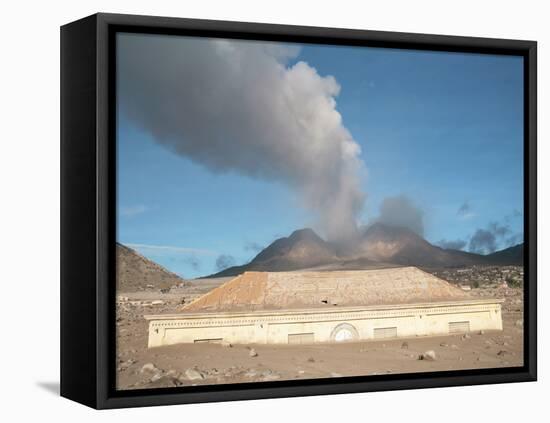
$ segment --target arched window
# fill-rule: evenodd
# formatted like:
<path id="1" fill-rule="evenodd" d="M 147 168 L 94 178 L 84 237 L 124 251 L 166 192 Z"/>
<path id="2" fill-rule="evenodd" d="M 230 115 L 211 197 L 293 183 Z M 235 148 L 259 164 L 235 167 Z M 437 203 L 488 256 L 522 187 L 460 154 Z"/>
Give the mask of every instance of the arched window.
<path id="1" fill-rule="evenodd" d="M 355 327 L 350 324 L 346 323 L 341 323 L 334 328 L 331 335 L 331 339 L 336 342 L 340 342 L 353 341 L 359 339 L 358 333 Z"/>

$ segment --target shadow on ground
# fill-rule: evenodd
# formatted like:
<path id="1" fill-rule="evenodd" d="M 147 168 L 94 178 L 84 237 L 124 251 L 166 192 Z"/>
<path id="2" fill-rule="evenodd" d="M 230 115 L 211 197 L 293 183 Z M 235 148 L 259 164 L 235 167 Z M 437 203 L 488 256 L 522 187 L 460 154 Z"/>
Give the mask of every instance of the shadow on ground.
<path id="1" fill-rule="evenodd" d="M 54 395 L 59 396 L 60 394 L 60 384 L 57 380 L 53 382 L 37 382 L 37 386 L 50 393 Z"/>

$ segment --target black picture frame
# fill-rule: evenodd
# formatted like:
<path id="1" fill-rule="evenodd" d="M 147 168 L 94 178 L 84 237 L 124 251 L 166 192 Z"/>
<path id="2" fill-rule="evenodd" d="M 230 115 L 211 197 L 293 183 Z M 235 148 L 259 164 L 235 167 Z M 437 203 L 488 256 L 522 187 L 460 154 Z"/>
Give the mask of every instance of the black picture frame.
<path id="1" fill-rule="evenodd" d="M 537 378 L 537 288 L 536 167 L 537 107 L 537 43 L 526 41 L 295 26 L 110 14 L 99 13 L 65 25 L 61 30 L 61 396 L 98 409 L 329 394 L 531 381 Z M 186 35 L 308 43 L 398 48 L 405 49 L 521 55 L 524 59 L 524 214 L 525 257 L 524 366 L 509 368 L 301 380 L 124 391 L 114 390 L 116 357 L 115 348 L 115 188 L 115 82 L 114 77 L 115 51 L 114 36 L 117 31 Z"/>

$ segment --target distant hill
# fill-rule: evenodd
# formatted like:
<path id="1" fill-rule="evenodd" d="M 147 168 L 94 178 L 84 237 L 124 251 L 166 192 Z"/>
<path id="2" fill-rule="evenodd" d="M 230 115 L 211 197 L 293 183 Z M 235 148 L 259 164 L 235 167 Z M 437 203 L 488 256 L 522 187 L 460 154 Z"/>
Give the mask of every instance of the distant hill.
<path id="1" fill-rule="evenodd" d="M 492 264 L 499 265 L 515 265 L 522 266 L 524 263 L 524 244 L 522 243 L 517 245 L 516 245 L 494 253 L 487 255 L 486 257 Z"/>
<path id="2" fill-rule="evenodd" d="M 348 270 L 356 270 L 377 267 L 386 267 L 390 265 L 414 266 L 427 268 L 444 267 L 459 267 L 475 265 L 517 265 L 523 263 L 523 244 L 500 251 L 486 256 L 457 250 L 445 249 L 433 245 L 409 229 L 377 223 L 367 228 L 356 242 L 344 249 L 323 240 L 311 229 L 303 229 L 295 231 L 288 237 L 278 239 L 263 250 L 248 264 L 231 267 L 208 277 L 234 276 L 249 270 L 264 271 L 287 271 L 305 269 Z"/>
<path id="3" fill-rule="evenodd" d="M 381 223 L 376 223 L 368 228 L 363 235 L 359 249 L 360 255 L 374 261 L 381 261 L 403 265 L 410 265 L 422 267 L 454 267 L 480 264 L 484 262 L 484 256 L 461 251 L 444 249 L 433 245 L 414 232 L 406 228 L 389 226 Z"/>
<path id="4" fill-rule="evenodd" d="M 117 292 L 130 292 L 148 289 L 160 289 L 167 288 L 185 281 L 183 279 L 156 263 L 144 257 L 134 250 L 117 242 L 116 248 L 117 266 Z"/>

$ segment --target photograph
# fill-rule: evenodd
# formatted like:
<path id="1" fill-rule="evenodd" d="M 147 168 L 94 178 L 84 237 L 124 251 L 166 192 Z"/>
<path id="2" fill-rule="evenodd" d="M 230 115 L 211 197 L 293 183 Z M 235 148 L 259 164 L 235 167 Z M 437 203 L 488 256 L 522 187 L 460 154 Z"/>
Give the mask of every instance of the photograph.
<path id="1" fill-rule="evenodd" d="M 402 375 L 463 370 L 522 368 L 525 364 L 524 310 L 525 150 L 525 64 L 523 55 L 262 40 L 121 31 L 115 32 L 115 70 L 116 308 L 115 315 L 116 391 L 383 375 Z"/>

